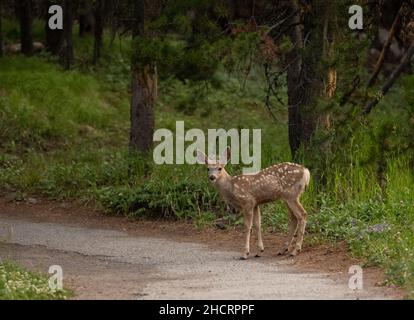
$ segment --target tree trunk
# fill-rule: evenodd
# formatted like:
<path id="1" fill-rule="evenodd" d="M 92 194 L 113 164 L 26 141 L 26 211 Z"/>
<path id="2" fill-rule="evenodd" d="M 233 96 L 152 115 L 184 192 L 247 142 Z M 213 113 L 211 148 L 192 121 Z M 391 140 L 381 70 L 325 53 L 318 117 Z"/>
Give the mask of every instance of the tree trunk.
<path id="1" fill-rule="evenodd" d="M 86 31 L 86 18 L 85 14 L 80 14 L 79 17 L 79 37 L 83 37 L 85 35 Z"/>
<path id="2" fill-rule="evenodd" d="M 97 0 L 95 4 L 94 13 L 95 20 L 94 41 L 93 62 L 93 64 L 97 64 L 98 61 L 101 55 L 102 40 L 103 34 L 103 0 Z"/>
<path id="3" fill-rule="evenodd" d="M 63 21 L 64 28 L 63 32 L 64 38 L 63 57 L 63 63 L 66 70 L 70 69 L 73 62 L 74 56 L 73 52 L 72 31 L 73 24 L 72 15 L 72 0 L 65 0 L 64 5 L 64 23 Z"/>
<path id="4" fill-rule="evenodd" d="M 2 24 L 2 10 L 3 12 L 2 7 L 3 3 L 2 2 L 4 1 L 0 0 L 0 57 L 2 57 L 4 53 L 3 52 L 3 41 Z"/>
<path id="5" fill-rule="evenodd" d="M 14 4 L 13 6 L 14 12 L 16 19 L 20 21 L 20 2 L 19 0 L 15 0 L 13 4 Z"/>
<path id="6" fill-rule="evenodd" d="M 286 63 L 288 67 L 287 72 L 288 98 L 288 127 L 289 143 L 293 160 L 295 159 L 301 144 L 302 138 L 302 134 L 301 130 L 302 126 L 302 121 L 299 109 L 301 102 L 300 86 L 299 86 L 302 70 L 302 60 L 301 51 L 303 47 L 303 37 L 301 28 L 299 11 L 295 0 L 292 9 L 296 12 L 291 19 L 291 25 L 294 25 L 289 32 L 289 36 L 291 41 L 294 46 L 287 55 Z"/>
<path id="7" fill-rule="evenodd" d="M 90 34 L 94 27 L 94 15 L 91 8 L 90 9 L 90 4 L 85 2 L 86 1 L 82 1 L 80 5 L 81 5 L 80 10 L 81 11 L 79 15 L 79 37 L 82 37 L 89 32 Z"/>
<path id="8" fill-rule="evenodd" d="M 62 47 L 63 37 L 63 30 L 59 30 L 59 29 L 54 30 L 50 29 L 48 24 L 50 16 L 48 12 L 49 7 L 53 4 L 51 0 L 46 0 L 45 3 L 45 36 L 46 34 L 45 44 L 46 50 L 52 54 L 53 55 L 59 55 Z"/>
<path id="9" fill-rule="evenodd" d="M 151 150 L 153 141 L 154 125 L 154 108 L 157 91 L 157 75 L 156 68 L 148 65 L 143 68 L 139 67 L 133 70 L 132 75 L 132 87 L 131 110 L 131 123 L 130 146 L 130 152 L 140 152 L 146 154 Z"/>
<path id="10" fill-rule="evenodd" d="M 32 5 L 31 0 L 19 0 L 19 6 L 20 28 L 21 52 L 26 55 L 31 55 L 33 52 L 32 24 Z"/>
<path id="11" fill-rule="evenodd" d="M 288 67 L 287 68 L 288 100 L 288 119 L 289 141 L 291 152 L 293 159 L 297 159 L 299 150 L 301 146 L 305 147 L 309 145 L 315 127 L 312 112 L 312 88 L 315 77 L 312 66 L 312 56 L 308 53 L 306 56 L 304 45 L 304 35 L 305 27 L 301 22 L 300 12 L 301 12 L 298 2 L 294 0 L 291 4 L 292 15 L 290 23 L 291 27 L 289 31 L 289 37 L 294 47 L 287 55 L 286 63 Z"/>
<path id="12" fill-rule="evenodd" d="M 332 9 L 331 5 L 326 5 L 325 19 L 323 29 L 323 56 L 329 64 L 327 72 L 326 81 L 325 91 L 327 99 L 331 99 L 334 97 L 337 87 L 337 72 L 335 68 L 333 63 L 335 56 L 334 44 L 335 46 L 333 29 L 334 27 L 334 23 L 336 19 Z M 329 130 L 331 129 L 331 116 L 330 112 L 325 112 L 327 113 L 321 115 L 321 121 L 326 129 Z"/>
<path id="13" fill-rule="evenodd" d="M 130 115 L 131 119 L 131 125 L 129 149 L 131 153 L 138 152 L 145 154 L 149 153 L 152 147 L 153 142 L 154 122 L 154 107 L 157 94 L 157 74 L 155 64 L 152 64 L 147 61 L 142 61 L 141 57 L 134 55 L 131 66 L 132 76 L 131 87 L 132 91 Z M 137 20 L 134 25 L 133 36 L 135 43 L 140 36 L 144 36 L 144 27 L 145 9 L 144 0 L 135 1 L 134 14 Z"/>

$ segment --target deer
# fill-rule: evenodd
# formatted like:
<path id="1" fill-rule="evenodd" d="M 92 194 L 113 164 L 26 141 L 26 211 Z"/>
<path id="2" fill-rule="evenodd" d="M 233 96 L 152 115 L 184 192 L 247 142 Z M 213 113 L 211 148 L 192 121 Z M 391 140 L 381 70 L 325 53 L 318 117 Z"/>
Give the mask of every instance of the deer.
<path id="1" fill-rule="evenodd" d="M 250 240 L 253 225 L 257 239 L 257 252 L 255 257 L 261 257 L 264 252 L 264 247 L 261 226 L 261 216 L 260 205 L 282 199 L 286 206 L 289 214 L 289 227 L 287 239 L 284 245 L 276 254 L 281 255 L 287 254 L 293 257 L 301 252 L 307 220 L 307 213 L 300 202 L 300 197 L 310 182 L 310 171 L 302 165 L 288 162 L 273 165 L 256 173 L 231 176 L 225 168 L 231 156 L 231 150 L 228 146 L 218 159 L 214 160 L 201 151 L 197 150 L 197 162 L 206 165 L 208 170 L 208 179 L 217 189 L 222 199 L 231 207 L 243 214 L 245 230 L 245 244 L 240 260 L 247 260 L 250 255 Z"/>

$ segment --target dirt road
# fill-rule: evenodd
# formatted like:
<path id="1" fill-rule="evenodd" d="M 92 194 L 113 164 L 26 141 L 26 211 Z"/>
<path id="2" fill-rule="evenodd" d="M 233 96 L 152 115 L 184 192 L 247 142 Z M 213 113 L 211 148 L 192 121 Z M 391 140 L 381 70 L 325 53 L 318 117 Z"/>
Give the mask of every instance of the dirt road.
<path id="1" fill-rule="evenodd" d="M 242 261 L 238 260 L 239 254 L 235 249 L 224 246 L 220 239 L 208 241 L 195 241 L 194 237 L 180 233 L 179 240 L 173 230 L 153 230 L 156 236 L 149 236 L 147 231 L 148 223 L 134 228 L 134 223 L 126 221 L 118 225 L 116 220 L 101 215 L 88 220 L 70 219 L 70 215 L 52 219 L 49 215 L 24 214 L 24 209 L 19 213 L 0 206 L 0 228 L 3 238 L 11 227 L 12 233 L 8 240 L 0 244 L 0 258 L 12 260 L 31 269 L 46 273 L 50 265 L 59 265 L 63 268 L 65 285 L 73 289 L 76 294 L 75 299 L 391 299 L 401 297 L 397 290 L 374 286 L 372 281 L 366 281 L 363 290 L 353 291 L 348 288 L 348 270 L 324 271 L 317 272 L 298 266 L 296 259 L 276 257 L 273 252 L 267 252 L 264 257 Z M 130 226 L 137 232 L 131 232 L 126 226 Z M 326 255 L 326 264 L 331 259 Z"/>

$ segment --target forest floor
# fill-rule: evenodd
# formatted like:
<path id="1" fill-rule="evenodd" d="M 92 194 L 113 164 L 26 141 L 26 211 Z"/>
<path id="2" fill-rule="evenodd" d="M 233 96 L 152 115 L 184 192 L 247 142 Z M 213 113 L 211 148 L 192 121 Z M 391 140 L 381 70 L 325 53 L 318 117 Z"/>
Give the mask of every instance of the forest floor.
<path id="1" fill-rule="evenodd" d="M 305 244 L 302 254 L 294 258 L 276 256 L 276 251 L 285 239 L 281 234 L 267 233 L 264 238 L 266 248 L 264 256 L 243 261 L 238 260 L 243 237 L 241 230 L 237 228 L 223 230 L 213 227 L 196 228 L 193 223 L 159 220 L 140 220 L 123 217 L 106 216 L 102 211 L 70 203 L 57 203 L 33 198 L 31 202 L 11 202 L 5 197 L 0 197 L 0 203 L 0 258 L 13 261 L 30 270 L 45 273 L 51 265 L 60 265 L 63 269 L 65 286 L 75 292 L 74 299 L 401 299 L 405 294 L 397 288 L 383 286 L 383 273 L 381 269 L 372 267 L 363 267 L 363 289 L 354 291 L 348 288 L 349 266 L 362 264 L 358 260 L 348 257 L 345 243 L 331 244 Z M 4 240 L 7 228 L 13 232 Z"/>

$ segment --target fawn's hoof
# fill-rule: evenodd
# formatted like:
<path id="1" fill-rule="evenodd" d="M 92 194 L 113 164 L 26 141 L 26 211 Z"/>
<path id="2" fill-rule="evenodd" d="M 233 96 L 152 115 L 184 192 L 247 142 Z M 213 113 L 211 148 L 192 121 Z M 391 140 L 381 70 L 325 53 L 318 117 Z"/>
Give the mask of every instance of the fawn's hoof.
<path id="1" fill-rule="evenodd" d="M 260 258 L 264 252 L 264 251 L 262 248 L 255 256 L 255 258 Z"/>
<path id="2" fill-rule="evenodd" d="M 288 248 L 282 248 L 282 249 L 278 251 L 277 255 L 279 256 L 284 255 L 288 252 Z"/>
<path id="3" fill-rule="evenodd" d="M 249 255 L 249 253 L 247 253 L 243 255 L 240 257 L 240 260 L 247 260 Z"/>

